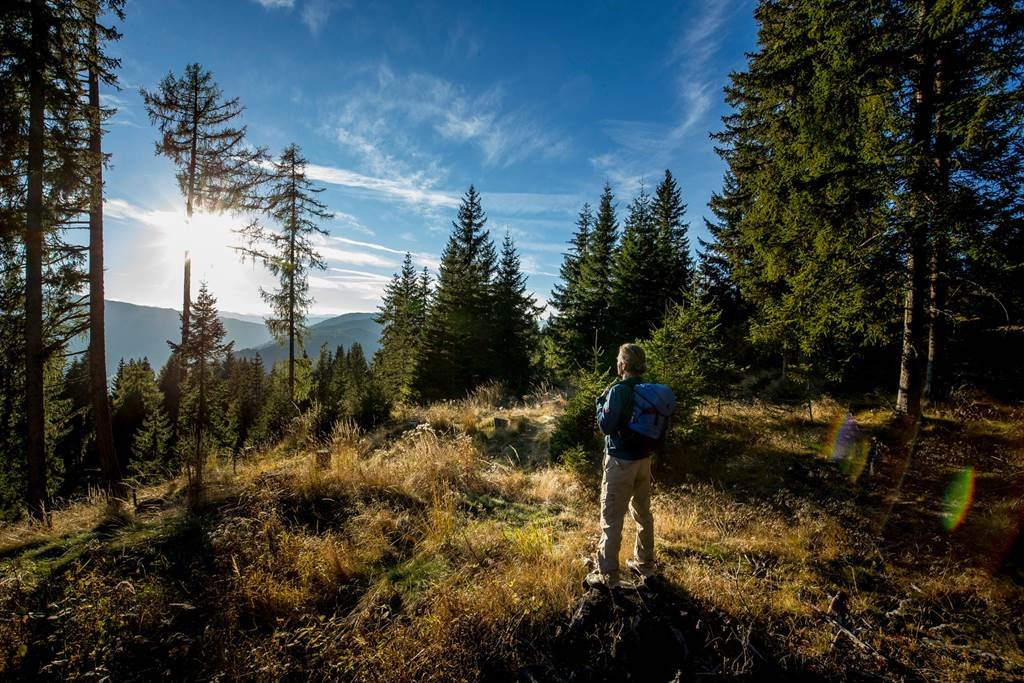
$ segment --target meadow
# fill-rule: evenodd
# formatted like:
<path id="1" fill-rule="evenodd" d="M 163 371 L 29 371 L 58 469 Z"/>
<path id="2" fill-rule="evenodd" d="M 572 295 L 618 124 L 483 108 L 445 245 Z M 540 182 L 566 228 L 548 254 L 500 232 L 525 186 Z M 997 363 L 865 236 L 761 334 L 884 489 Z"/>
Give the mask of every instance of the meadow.
<path id="1" fill-rule="evenodd" d="M 965 394 L 928 410 L 911 453 L 901 452 L 886 410 L 862 403 L 854 411 L 832 398 L 797 408 L 751 401 L 704 405 L 692 426 L 677 429 L 655 464 L 654 510 L 661 575 L 644 586 L 586 590 L 581 582 L 598 533 L 598 474 L 550 463 L 547 443 L 566 398 L 553 391 L 509 403 L 487 389 L 461 401 L 399 410 L 387 426 L 368 434 L 343 421 L 326 442 L 311 439 L 309 425 L 298 419 L 280 445 L 236 463 L 211 460 L 207 496 L 190 515 L 181 479 L 137 491 L 135 510 L 113 514 L 99 500 L 54 511 L 52 529 L 21 523 L 0 529 L 0 675 L 6 678 L 149 680 L 156 678 L 290 680 L 670 680 L 677 675 L 715 678 L 741 676 L 844 680 L 1019 680 L 1024 674 L 1024 578 L 1019 530 L 1024 506 L 1024 409 Z"/>

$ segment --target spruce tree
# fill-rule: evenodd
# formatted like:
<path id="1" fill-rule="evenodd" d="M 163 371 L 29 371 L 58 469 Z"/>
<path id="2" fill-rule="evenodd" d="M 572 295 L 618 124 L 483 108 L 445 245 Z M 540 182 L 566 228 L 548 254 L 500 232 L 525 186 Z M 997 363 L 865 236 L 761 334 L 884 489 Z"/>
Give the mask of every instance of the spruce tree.
<path id="1" fill-rule="evenodd" d="M 162 436 L 158 440 L 153 432 L 160 429 L 166 423 L 168 431 L 170 426 L 163 408 L 163 398 L 148 359 L 120 361 L 112 384 L 112 433 L 115 449 L 120 459 L 118 466 L 123 472 L 154 472 L 154 467 L 166 465 L 167 450 L 152 452 L 136 449 L 136 438 L 148 420 L 151 433 L 140 441 L 139 446 L 148 439 L 151 446 L 154 441 L 162 441 L 165 448 L 170 445 Z M 148 458 L 156 462 L 142 465 L 136 460 L 140 457 Z"/>
<path id="2" fill-rule="evenodd" d="M 549 319 L 548 332 L 554 343 L 553 364 L 557 372 L 565 378 L 576 368 L 581 366 L 590 352 L 593 344 L 585 327 L 580 308 L 582 262 L 586 254 L 588 243 L 595 221 L 590 204 L 584 204 L 577 218 L 576 227 L 568 252 L 564 254 L 559 273 L 560 281 L 553 289 L 550 304 L 557 312 Z"/>
<path id="3" fill-rule="evenodd" d="M 270 305 L 274 317 L 266 319 L 267 327 L 277 341 L 288 345 L 288 384 L 291 401 L 296 401 L 295 382 L 296 351 L 301 349 L 306 330 L 305 319 L 312 300 L 309 295 L 308 270 L 326 268 L 314 245 L 315 236 L 328 234 L 317 223 L 333 216 L 316 197 L 324 189 L 315 187 L 306 174 L 307 161 L 294 143 L 284 150 L 279 160 L 275 162 L 268 195 L 264 199 L 266 213 L 281 226 L 279 231 L 269 230 L 255 221 L 239 231 L 247 245 L 237 248 L 242 255 L 262 262 L 281 282 L 276 291 L 259 290 L 263 300 Z"/>
<path id="4" fill-rule="evenodd" d="M 526 276 L 522 273 L 520 261 L 510 234 L 506 232 L 502 245 L 498 267 L 494 283 L 493 302 L 494 335 L 501 345 L 501 352 L 496 355 L 496 369 L 495 378 L 506 384 L 507 388 L 517 395 L 525 393 L 535 373 L 535 357 L 538 350 L 539 334 L 537 319 L 543 308 L 537 306 L 535 297 L 526 290 Z"/>
<path id="5" fill-rule="evenodd" d="M 614 196 L 610 185 L 606 183 L 599 203 L 596 221 L 587 241 L 586 250 L 581 259 L 577 300 L 578 320 L 578 329 L 592 355 L 595 348 L 601 351 L 602 362 L 609 361 L 617 349 L 617 334 L 613 327 L 613 315 L 611 309 L 612 281 L 612 268 L 616 254 L 618 238 L 618 227 L 615 214 Z"/>
<path id="6" fill-rule="evenodd" d="M 833 376 L 854 368 L 859 355 L 885 341 L 896 306 L 888 277 L 898 268 L 889 243 L 888 208 L 894 199 L 885 136 L 893 121 L 880 69 L 882 44 L 872 36 L 877 15 L 870 5 L 850 3 L 826 8 L 809 1 L 788 4 L 762 3 L 755 14 L 761 25 L 758 52 L 751 57 L 748 71 L 734 73 L 725 93 L 736 111 L 723 119 L 726 128 L 715 137 L 730 168 L 729 186 L 717 200 L 721 210 L 731 212 L 718 237 L 730 260 L 728 271 L 753 309 L 750 336 L 764 353 L 778 359 L 782 368 L 799 360 Z"/>
<path id="7" fill-rule="evenodd" d="M 613 265 L 611 297 L 611 308 L 614 318 L 612 326 L 618 338 L 624 342 L 645 339 L 660 322 L 665 312 L 666 305 L 664 275 L 661 265 L 658 238 L 658 227 L 654 221 L 650 195 L 642 188 L 631 204 L 625 222 L 621 244 Z"/>
<path id="8" fill-rule="evenodd" d="M 224 342 L 226 331 L 216 309 L 216 300 L 207 289 L 206 283 L 202 281 L 198 297 L 194 303 L 194 319 L 184 344 L 177 347 L 187 371 L 185 393 L 187 410 L 184 419 L 192 444 L 179 443 L 180 448 L 189 450 L 186 465 L 190 488 L 190 498 L 194 502 L 202 488 L 205 457 L 215 427 L 216 407 L 214 400 L 219 380 L 216 373 L 217 367 L 231 352 L 233 344 Z"/>
<path id="9" fill-rule="evenodd" d="M 249 148 L 245 140 L 246 128 L 236 124 L 244 109 L 237 98 L 225 99 L 211 73 L 195 62 L 186 66 L 181 78 L 169 72 L 152 91 L 139 88 L 150 122 L 157 126 L 161 137 L 155 144 L 155 155 L 168 157 L 177 169 L 176 178 L 185 202 L 186 219 L 190 221 L 196 208 L 216 212 L 238 208 L 252 208 L 253 192 L 264 179 L 261 164 L 266 158 L 265 150 Z M 185 252 L 182 324 L 182 341 L 187 337 L 190 323 L 190 257 Z"/>
<path id="10" fill-rule="evenodd" d="M 666 303 L 677 303 L 684 300 L 684 293 L 691 290 L 693 270 L 688 234 L 689 224 L 684 221 L 686 206 L 683 202 L 681 192 L 670 170 L 666 169 L 662 182 L 657 186 L 652 206 L 653 220 L 657 230 L 657 246 L 662 269 L 663 291 L 660 295 Z"/>
<path id="11" fill-rule="evenodd" d="M 488 233 L 485 229 L 486 219 L 478 193 L 472 185 L 464 196 L 449 239 L 442 254 L 437 284 L 426 321 L 420 362 L 417 366 L 415 385 L 419 397 L 429 400 L 458 397 L 493 376 L 493 359 L 496 346 L 501 341 L 494 338 L 493 332 L 491 283 L 496 265 L 496 253 Z"/>
<path id="12" fill-rule="evenodd" d="M 396 273 L 386 287 L 375 321 L 382 326 L 379 348 L 374 358 L 374 371 L 384 387 L 394 396 L 410 397 L 427 305 L 426 297 L 429 290 L 429 279 L 425 284 L 413 266 L 411 254 L 406 253 L 400 273 Z"/>

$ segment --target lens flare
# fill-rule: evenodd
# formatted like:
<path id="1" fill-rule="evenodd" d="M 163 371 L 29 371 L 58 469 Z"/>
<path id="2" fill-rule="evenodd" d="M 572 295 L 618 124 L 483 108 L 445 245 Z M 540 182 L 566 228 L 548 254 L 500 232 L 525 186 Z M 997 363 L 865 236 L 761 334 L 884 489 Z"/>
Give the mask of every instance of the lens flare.
<path id="1" fill-rule="evenodd" d="M 855 482 L 862 474 L 867 464 L 869 445 L 867 441 L 861 433 L 852 414 L 848 412 L 833 424 L 827 444 L 825 454 L 831 458 L 851 482 Z"/>
<path id="2" fill-rule="evenodd" d="M 947 531 L 953 531 L 961 525 L 969 512 L 974 497 L 975 487 L 975 472 L 973 467 L 966 467 L 956 474 L 946 490 L 943 506 L 943 525 Z"/>

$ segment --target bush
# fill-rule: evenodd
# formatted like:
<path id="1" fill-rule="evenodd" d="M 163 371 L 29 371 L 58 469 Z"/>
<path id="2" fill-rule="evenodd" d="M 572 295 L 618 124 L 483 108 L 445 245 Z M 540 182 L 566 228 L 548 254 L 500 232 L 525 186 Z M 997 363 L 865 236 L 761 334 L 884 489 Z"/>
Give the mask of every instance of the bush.
<path id="1" fill-rule="evenodd" d="M 565 450 L 561 455 L 561 460 L 563 467 L 569 471 L 579 476 L 584 477 L 590 476 L 596 472 L 600 457 L 602 451 L 594 448 L 586 448 L 578 445 Z"/>
<path id="2" fill-rule="evenodd" d="M 674 306 L 667 314 L 662 324 L 643 345 L 647 355 L 649 380 L 666 384 L 675 392 L 677 399 L 676 413 L 673 422 L 677 424 L 685 424 L 689 422 L 696 407 L 702 399 L 712 397 L 723 398 L 734 379 L 733 365 L 726 357 L 719 335 L 719 312 L 696 296 L 689 296 L 685 302 Z"/>
<path id="3" fill-rule="evenodd" d="M 584 371 L 577 376 L 575 394 L 568 400 L 563 414 L 558 420 L 550 442 L 550 453 L 554 460 L 561 461 L 564 454 L 573 449 L 582 449 L 586 451 L 596 451 L 600 448 L 596 424 L 595 401 L 611 380 L 608 372 Z"/>

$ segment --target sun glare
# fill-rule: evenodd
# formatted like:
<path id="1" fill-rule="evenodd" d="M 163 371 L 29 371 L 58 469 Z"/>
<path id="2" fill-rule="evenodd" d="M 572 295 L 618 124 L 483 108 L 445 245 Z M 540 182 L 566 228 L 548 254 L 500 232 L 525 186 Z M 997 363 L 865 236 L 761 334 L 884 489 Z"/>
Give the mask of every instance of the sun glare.
<path id="1" fill-rule="evenodd" d="M 253 295 L 257 282 L 265 277 L 262 267 L 242 263 L 239 254 L 234 248 L 242 243 L 240 236 L 232 232 L 244 224 L 246 218 L 228 213 L 218 214 L 195 212 L 189 221 L 183 210 L 165 209 L 148 211 L 144 220 L 155 230 L 156 236 L 150 244 L 156 249 L 157 262 L 152 264 L 151 276 L 158 279 L 171 289 L 169 300 L 177 303 L 185 255 L 191 257 L 192 291 L 194 296 L 200 281 L 207 281 L 223 306 L 247 310 L 259 308 L 258 300 L 254 300 Z"/>

